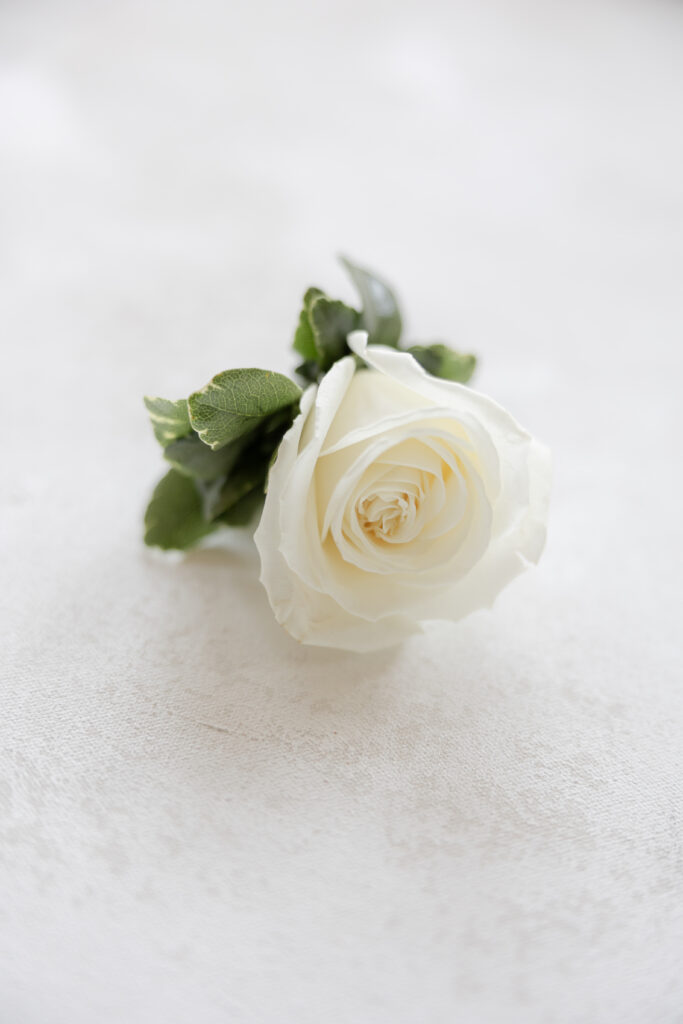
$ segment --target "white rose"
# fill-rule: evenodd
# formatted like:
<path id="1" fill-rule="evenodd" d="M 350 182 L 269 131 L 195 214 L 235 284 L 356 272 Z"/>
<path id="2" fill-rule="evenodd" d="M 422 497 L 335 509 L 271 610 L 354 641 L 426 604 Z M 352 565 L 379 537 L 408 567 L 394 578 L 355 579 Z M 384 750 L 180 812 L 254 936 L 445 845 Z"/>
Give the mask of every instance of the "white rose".
<path id="1" fill-rule="evenodd" d="M 255 539 L 261 557 L 261 578 L 277 620 L 303 643 L 363 651 L 389 646 L 420 630 L 421 621 L 438 619 L 457 620 L 477 609 L 490 606 L 502 588 L 543 552 L 550 483 L 550 454 L 491 399 L 467 387 L 429 376 L 409 354 L 385 347 L 367 345 L 367 334 L 358 331 L 349 336 L 349 345 L 370 367 L 358 370 L 352 355 L 337 361 L 318 386 L 309 387 L 302 397 L 300 414 L 283 439 L 269 477 L 266 501 Z"/>

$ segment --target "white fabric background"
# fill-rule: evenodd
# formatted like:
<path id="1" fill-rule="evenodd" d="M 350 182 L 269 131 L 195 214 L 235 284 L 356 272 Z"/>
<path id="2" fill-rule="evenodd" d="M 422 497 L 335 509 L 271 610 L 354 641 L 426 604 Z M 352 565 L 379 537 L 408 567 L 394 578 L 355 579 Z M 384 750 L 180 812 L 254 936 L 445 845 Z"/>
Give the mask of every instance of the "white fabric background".
<path id="1" fill-rule="evenodd" d="M 4 1024 L 320 1024 L 672 1024 L 683 1020 L 683 696 L 681 688 L 681 360 L 683 223 L 683 6 L 668 0 L 566 2 L 430 0 L 165 4 L 154 0 L 5 2 L 0 10 L 0 312 L 2 327 L 2 666 L 0 1018 Z M 312 282 L 352 298 L 334 255 L 339 249 L 383 272 L 401 290 L 412 337 L 451 340 L 483 357 L 477 382 L 554 449 L 556 477 L 549 544 L 542 565 L 506 591 L 495 609 L 381 655 L 359 657 L 298 647 L 272 621 L 248 537 L 173 565 L 142 548 L 139 523 L 148 494 L 163 467 L 142 406 L 144 392 L 180 397 L 225 367 L 254 364 L 287 371 L 300 294 Z"/>

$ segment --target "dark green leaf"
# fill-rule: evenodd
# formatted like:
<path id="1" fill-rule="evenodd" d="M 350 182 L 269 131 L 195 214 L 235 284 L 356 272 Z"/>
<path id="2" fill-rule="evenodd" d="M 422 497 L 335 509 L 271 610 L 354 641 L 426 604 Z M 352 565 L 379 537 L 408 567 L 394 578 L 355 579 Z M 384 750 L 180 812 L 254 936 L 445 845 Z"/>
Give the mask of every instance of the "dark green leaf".
<path id="1" fill-rule="evenodd" d="M 307 383 L 314 383 L 318 380 L 320 373 L 318 363 L 314 361 L 305 361 L 305 362 L 296 367 L 295 373 Z"/>
<path id="2" fill-rule="evenodd" d="M 167 445 L 163 456 L 180 472 L 199 480 L 206 481 L 212 480 L 229 472 L 237 460 L 244 446 L 242 438 L 233 442 L 216 451 L 204 444 L 195 432 L 187 437 L 181 438 Z"/>
<path id="3" fill-rule="evenodd" d="M 298 404 L 284 407 L 265 419 L 252 440 L 261 452 L 271 451 L 273 445 L 277 445 L 284 434 L 289 428 L 298 412 Z"/>
<path id="4" fill-rule="evenodd" d="M 269 467 L 276 454 L 283 435 L 292 423 L 293 408 L 289 407 L 273 414 L 252 434 L 232 444 L 241 446 L 237 458 L 224 474 L 216 479 L 198 482 L 199 491 L 202 496 L 204 516 L 209 520 L 218 519 L 227 522 L 225 514 L 255 487 L 263 495 Z M 236 519 L 234 525 L 239 525 Z"/>
<path id="5" fill-rule="evenodd" d="M 341 261 L 349 273 L 360 295 L 362 303 L 362 326 L 368 333 L 369 343 L 397 347 L 402 332 L 402 321 L 398 302 L 394 293 L 387 283 L 366 269 L 357 266 L 342 256 Z"/>
<path id="6" fill-rule="evenodd" d="M 360 323 L 360 313 L 338 300 L 332 300 L 321 294 L 311 302 L 309 315 L 318 354 L 317 359 L 321 372 L 325 372 L 338 360 L 349 352 L 346 341 L 348 334 L 357 329 Z"/>
<path id="7" fill-rule="evenodd" d="M 276 412 L 293 406 L 299 399 L 302 390 L 290 379 L 280 374 L 258 369 L 238 369 L 224 372 L 216 376 L 202 389 L 192 394 L 188 400 L 191 424 L 205 444 L 216 450 L 256 429 L 267 417 Z"/>
<path id="8" fill-rule="evenodd" d="M 144 401 L 152 423 L 156 439 L 164 447 L 175 440 L 189 434 L 191 430 L 187 400 L 171 401 L 156 397 L 145 397 Z"/>
<path id="9" fill-rule="evenodd" d="M 257 512 L 262 506 L 265 496 L 262 486 L 258 486 L 246 494 L 227 510 L 220 518 L 220 522 L 233 527 L 241 527 L 249 525 Z"/>
<path id="10" fill-rule="evenodd" d="M 203 515 L 201 498 L 193 480 L 172 468 L 156 487 L 145 515 L 145 543 L 150 546 L 155 546 L 164 549 L 178 549 L 183 550 L 192 546 L 214 529 L 214 524 L 207 522 Z"/>
<path id="11" fill-rule="evenodd" d="M 459 353 L 440 343 L 427 346 L 416 345 L 409 348 L 408 350 L 427 372 L 437 377 L 465 384 L 471 377 L 476 365 L 476 357 L 472 355 Z"/>
<path id="12" fill-rule="evenodd" d="M 203 502 L 203 511 L 206 519 L 211 520 L 220 517 L 252 490 L 258 487 L 263 494 L 270 457 L 262 454 L 246 454 L 238 466 L 230 473 L 208 484 L 199 484 Z"/>

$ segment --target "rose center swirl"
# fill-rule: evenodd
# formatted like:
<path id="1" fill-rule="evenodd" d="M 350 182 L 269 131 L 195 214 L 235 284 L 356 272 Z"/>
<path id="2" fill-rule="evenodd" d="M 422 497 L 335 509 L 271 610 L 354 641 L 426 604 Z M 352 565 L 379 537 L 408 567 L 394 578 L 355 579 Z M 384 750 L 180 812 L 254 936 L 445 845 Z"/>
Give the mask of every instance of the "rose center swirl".
<path id="1" fill-rule="evenodd" d="M 418 502 L 415 496 L 404 491 L 392 494 L 380 493 L 373 493 L 362 498 L 356 505 L 356 513 L 360 524 L 364 532 L 379 540 L 394 539 L 405 525 L 413 523 L 418 510 Z"/>

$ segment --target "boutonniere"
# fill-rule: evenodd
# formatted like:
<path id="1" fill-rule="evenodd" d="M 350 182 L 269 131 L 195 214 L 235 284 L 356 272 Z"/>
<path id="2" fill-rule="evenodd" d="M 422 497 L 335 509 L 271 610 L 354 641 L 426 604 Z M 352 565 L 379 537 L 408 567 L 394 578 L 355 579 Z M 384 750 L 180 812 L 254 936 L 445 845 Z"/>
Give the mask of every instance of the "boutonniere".
<path id="1" fill-rule="evenodd" d="M 375 275 L 344 260 L 360 297 L 359 308 L 351 307 L 316 288 L 306 290 L 293 341 L 300 384 L 279 373 L 253 368 L 225 370 L 185 400 L 144 399 L 169 470 L 156 487 L 145 516 L 145 543 L 165 549 L 188 549 L 219 528 L 258 525 L 254 537 L 261 561 L 261 579 L 278 622 L 301 643 L 363 651 L 389 646 L 418 631 L 426 620 L 457 620 L 477 609 L 490 606 L 501 589 L 540 555 L 544 546 L 550 482 L 550 454 L 495 401 L 467 386 L 477 359 L 440 344 L 403 345 L 400 309 L 392 288 Z"/>

